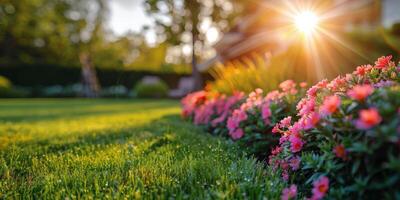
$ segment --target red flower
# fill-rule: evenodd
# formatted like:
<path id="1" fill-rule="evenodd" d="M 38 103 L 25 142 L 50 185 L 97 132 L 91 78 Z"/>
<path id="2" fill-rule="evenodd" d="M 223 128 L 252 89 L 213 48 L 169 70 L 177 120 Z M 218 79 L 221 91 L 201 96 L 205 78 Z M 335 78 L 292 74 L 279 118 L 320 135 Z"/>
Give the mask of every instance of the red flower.
<path id="1" fill-rule="evenodd" d="M 357 85 L 352 88 L 352 89 L 347 92 L 348 96 L 352 98 L 353 99 L 360 101 L 364 101 L 366 97 L 373 93 L 374 89 L 371 85 Z"/>
<path id="2" fill-rule="evenodd" d="M 383 56 L 379 58 L 378 59 L 375 63 L 375 67 L 379 69 L 383 69 L 387 67 L 390 64 L 392 57 L 391 55 L 387 56 Z"/>
<path id="3" fill-rule="evenodd" d="M 379 113 L 377 109 L 373 108 L 368 109 L 362 110 L 359 113 L 359 119 L 355 122 L 356 128 L 364 130 L 369 129 L 379 124 L 382 120 L 382 118 Z"/>
<path id="4" fill-rule="evenodd" d="M 354 73 L 355 74 L 361 76 L 363 76 L 373 68 L 371 65 L 361 65 L 360 67 L 359 65 Z"/>
<path id="5" fill-rule="evenodd" d="M 344 160 L 346 159 L 347 153 L 345 147 L 341 144 L 336 146 L 335 146 L 333 150 L 333 151 L 337 157 L 342 158 Z"/>

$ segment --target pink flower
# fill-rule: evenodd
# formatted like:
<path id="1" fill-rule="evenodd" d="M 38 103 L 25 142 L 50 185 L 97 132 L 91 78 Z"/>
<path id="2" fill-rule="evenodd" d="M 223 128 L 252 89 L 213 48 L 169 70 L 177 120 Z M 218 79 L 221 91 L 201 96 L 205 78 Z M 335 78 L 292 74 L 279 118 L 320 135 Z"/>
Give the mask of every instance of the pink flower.
<path id="1" fill-rule="evenodd" d="M 295 88 L 296 87 L 296 83 L 292 80 L 287 80 L 281 83 L 280 83 L 279 87 L 283 90 L 281 91 L 287 92 Z"/>
<path id="2" fill-rule="evenodd" d="M 388 56 L 383 56 L 379 58 L 378 59 L 375 63 L 375 68 L 382 69 L 383 69 L 389 66 L 390 62 L 391 62 L 392 56 L 390 55 Z"/>
<path id="3" fill-rule="evenodd" d="M 233 139 L 237 139 L 241 138 L 244 134 L 243 130 L 239 128 L 240 122 L 241 122 L 247 119 L 248 116 L 247 116 L 246 112 L 240 109 L 237 109 L 233 111 L 232 116 L 228 118 L 227 125 L 228 131 L 229 129 L 229 134 L 232 138 Z"/>
<path id="4" fill-rule="evenodd" d="M 294 171 L 299 169 L 301 160 L 300 157 L 296 156 L 297 157 L 294 157 L 289 160 L 289 164 Z"/>
<path id="5" fill-rule="evenodd" d="M 329 179 L 325 176 L 321 176 L 318 180 L 314 181 L 313 186 L 313 187 L 312 191 L 313 195 L 311 199 L 315 200 L 319 200 L 323 198 L 328 191 L 329 189 Z"/>
<path id="6" fill-rule="evenodd" d="M 345 147 L 341 144 L 336 146 L 335 146 L 333 150 L 333 151 L 338 158 L 342 158 L 344 160 L 346 159 L 347 153 Z"/>
<path id="7" fill-rule="evenodd" d="M 299 111 L 298 116 L 307 115 L 311 112 L 314 111 L 315 107 L 315 100 L 316 99 L 312 98 L 307 101 L 301 106 Z"/>
<path id="8" fill-rule="evenodd" d="M 317 92 L 319 88 L 316 86 L 312 86 L 312 87 L 308 89 L 307 94 L 309 97 L 315 97 Z"/>
<path id="9" fill-rule="evenodd" d="M 358 129 L 365 130 L 369 129 L 379 124 L 382 120 L 382 118 L 376 108 L 372 108 L 368 109 L 362 110 L 359 112 L 359 118 L 360 119 L 356 120 L 355 124 Z"/>
<path id="10" fill-rule="evenodd" d="M 239 128 L 235 130 L 236 131 L 230 132 L 230 134 L 231 138 L 235 140 L 240 139 L 242 136 L 243 138 L 244 132 L 242 129 Z"/>
<path id="11" fill-rule="evenodd" d="M 229 117 L 227 121 L 227 127 L 230 133 L 231 132 L 232 132 L 238 128 L 239 124 L 237 120 L 233 117 Z"/>
<path id="12" fill-rule="evenodd" d="M 326 97 L 324 101 L 322 107 L 321 105 L 320 111 L 325 115 L 329 115 L 337 111 L 337 110 L 341 103 L 340 97 L 336 95 L 334 95 L 332 96 Z"/>
<path id="13" fill-rule="evenodd" d="M 333 80 L 328 84 L 328 88 L 334 91 L 337 91 L 341 89 L 343 85 L 344 87 L 346 83 L 346 78 L 344 77 L 339 76 Z"/>
<path id="14" fill-rule="evenodd" d="M 303 128 L 304 130 L 308 130 L 313 128 L 319 123 L 320 117 L 319 113 L 315 112 L 313 112 L 310 114 L 304 119 L 304 123 Z"/>
<path id="15" fill-rule="evenodd" d="M 269 104 L 268 102 L 267 102 L 263 104 L 261 109 L 262 119 L 264 120 L 265 124 L 269 124 L 270 122 L 269 118 L 271 115 L 272 114 L 270 109 Z"/>
<path id="16" fill-rule="evenodd" d="M 279 133 L 280 132 L 279 125 L 280 124 L 276 124 L 271 131 L 273 133 Z"/>
<path id="17" fill-rule="evenodd" d="M 283 119 L 279 122 L 279 127 L 282 128 L 288 128 L 290 126 L 292 117 L 290 116 L 287 117 Z"/>
<path id="18" fill-rule="evenodd" d="M 304 144 L 304 142 L 298 137 L 293 135 L 291 136 L 290 136 L 289 140 L 291 144 L 291 147 L 290 148 L 293 153 L 299 152 L 302 148 Z"/>
<path id="19" fill-rule="evenodd" d="M 347 92 L 347 94 L 348 96 L 355 100 L 362 101 L 364 101 L 366 98 L 367 97 L 373 93 L 374 89 L 371 85 L 357 85 Z"/>
<path id="20" fill-rule="evenodd" d="M 289 188 L 285 188 L 282 192 L 281 200 L 288 200 L 296 197 L 297 195 L 297 189 L 296 185 L 292 184 Z"/>
<path id="21" fill-rule="evenodd" d="M 265 100 L 275 100 L 279 99 L 281 95 L 279 91 L 275 90 L 274 90 L 270 92 L 266 95 Z"/>
<path id="22" fill-rule="evenodd" d="M 282 173 L 282 178 L 286 181 L 288 181 L 289 177 L 289 175 L 287 170 L 284 170 Z"/>
<path id="23" fill-rule="evenodd" d="M 355 72 L 353 73 L 360 76 L 364 76 L 366 73 L 370 72 L 373 67 L 370 65 L 360 65 L 362 66 L 358 66 Z"/>

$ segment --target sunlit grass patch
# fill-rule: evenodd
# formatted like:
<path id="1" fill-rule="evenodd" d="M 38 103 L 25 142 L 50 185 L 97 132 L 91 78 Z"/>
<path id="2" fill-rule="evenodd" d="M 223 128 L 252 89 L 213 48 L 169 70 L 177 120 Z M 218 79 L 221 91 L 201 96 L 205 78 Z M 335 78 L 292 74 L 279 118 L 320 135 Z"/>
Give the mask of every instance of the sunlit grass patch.
<path id="1" fill-rule="evenodd" d="M 245 197 L 260 198 L 265 195 L 275 195 L 263 193 L 267 187 L 264 166 L 252 159 L 248 159 L 238 148 L 227 140 L 203 134 L 201 130 L 180 119 L 178 103 L 174 101 L 90 100 L 42 100 L 28 101 L 0 101 L 0 177 L 0 198 L 24 198 L 33 197 L 41 199 L 67 198 L 151 198 L 164 199 L 169 197 L 198 199 L 211 198 L 241 198 Z"/>

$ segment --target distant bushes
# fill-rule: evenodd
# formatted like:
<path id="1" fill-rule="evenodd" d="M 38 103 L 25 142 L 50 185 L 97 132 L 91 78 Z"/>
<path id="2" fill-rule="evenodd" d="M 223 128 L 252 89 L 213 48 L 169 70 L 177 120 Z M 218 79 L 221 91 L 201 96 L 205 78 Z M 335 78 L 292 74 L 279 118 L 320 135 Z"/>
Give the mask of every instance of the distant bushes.
<path id="1" fill-rule="evenodd" d="M 26 91 L 18 88 L 13 87 L 12 83 L 5 77 L 0 75 L 0 98 L 13 98 L 24 97 L 27 95 Z"/>
<path id="2" fill-rule="evenodd" d="M 168 85 L 163 81 L 158 79 L 156 79 L 152 81 L 147 81 L 143 80 L 137 84 L 136 85 L 134 88 L 134 92 L 138 98 L 160 98 L 167 97 L 169 89 Z"/>
<path id="3" fill-rule="evenodd" d="M 81 68 L 78 66 L 73 66 L 53 65 L 46 64 L 42 65 L 29 65 L 7 66 L 0 66 L 0 74 L 6 77 L 15 85 L 25 87 L 34 87 L 39 86 L 44 87 L 57 85 L 66 86 L 81 82 Z M 177 88 L 180 78 L 187 76 L 187 74 L 168 73 L 161 73 L 141 71 L 122 69 L 95 69 L 101 86 L 104 87 L 108 87 L 118 85 L 122 85 L 129 89 L 130 89 L 140 81 L 144 76 L 156 76 L 163 80 L 170 88 Z M 204 74 L 203 77 L 206 81 L 211 79 L 208 75 Z"/>

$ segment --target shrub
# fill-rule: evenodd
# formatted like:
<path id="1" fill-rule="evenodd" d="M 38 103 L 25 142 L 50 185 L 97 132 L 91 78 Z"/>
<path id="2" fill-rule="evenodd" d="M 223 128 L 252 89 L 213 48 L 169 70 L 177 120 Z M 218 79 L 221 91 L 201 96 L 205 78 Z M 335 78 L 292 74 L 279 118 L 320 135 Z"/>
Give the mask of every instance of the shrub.
<path id="1" fill-rule="evenodd" d="M 144 81 L 139 82 L 136 86 L 135 85 L 134 92 L 135 92 L 137 97 L 142 98 L 158 98 L 167 97 L 167 96 L 169 89 L 167 85 L 164 81 L 160 80 L 150 83 L 147 83 Z"/>
<path id="2" fill-rule="evenodd" d="M 212 93 L 203 91 L 191 94 L 182 101 L 184 109 L 183 116 L 193 120 L 195 124 L 206 125 L 223 114 L 218 109 L 229 109 L 228 119 L 221 124 L 226 124 L 225 129 L 232 138 L 242 144 L 254 154 L 262 159 L 269 155 L 267 170 L 270 184 L 279 185 L 283 184 L 287 186 L 281 191 L 282 199 L 304 198 L 317 199 L 327 198 L 334 199 L 400 199 L 400 126 L 400 63 L 397 67 L 389 55 L 378 59 L 374 65 L 361 65 L 353 73 L 338 77 L 330 82 L 323 80 L 307 90 L 304 99 L 297 98 L 303 94 L 298 93 L 293 81 L 286 81 L 281 84 L 281 92 L 271 92 L 264 97 L 260 88 L 249 95 L 244 101 L 241 96 L 234 107 L 216 106 L 222 104 Z M 268 192 L 275 196 L 279 189 L 275 188 Z M 228 98 L 223 95 L 217 95 L 221 99 Z M 271 145 L 277 144 L 270 152 Z M 196 120 L 197 115 L 203 116 Z"/>
<path id="3" fill-rule="evenodd" d="M 274 133 L 273 128 L 276 124 L 290 114 L 295 112 L 296 110 L 294 106 L 304 92 L 304 88 L 298 87 L 296 83 L 292 80 L 288 80 L 279 84 L 281 91 L 275 90 L 263 96 L 263 92 L 260 88 L 249 94 L 249 95 L 245 102 L 237 109 L 233 111 L 227 122 L 227 127 L 231 138 L 238 141 L 241 146 L 245 147 L 247 151 L 263 160 L 267 158 L 270 152 L 271 148 L 278 144 L 279 138 L 279 134 Z"/>
<path id="4" fill-rule="evenodd" d="M 11 89 L 12 85 L 10 81 L 5 77 L 0 75 L 0 88 L 3 89 Z"/>
<path id="5" fill-rule="evenodd" d="M 269 161 L 270 165 L 281 173 L 284 180 L 297 186 L 302 196 L 311 196 L 311 199 L 320 199 L 326 196 L 335 199 L 351 198 L 366 199 L 395 199 L 400 197 L 400 156 L 400 69 L 390 60 L 391 56 L 379 58 L 374 66 L 368 65 L 361 66 L 352 74 L 348 74 L 344 77 L 339 77 L 330 82 L 324 80 L 309 89 L 306 95 L 297 106 L 297 120 L 292 124 L 278 124 L 276 128 L 282 135 L 279 146 L 275 149 Z"/>
<path id="6" fill-rule="evenodd" d="M 27 95 L 25 91 L 18 89 L 17 89 L 13 87 L 11 82 L 5 77 L 4 76 L 0 76 L 0 98 L 14 98 L 23 97 Z"/>
<path id="7" fill-rule="evenodd" d="M 42 94 L 39 96 L 47 97 L 78 97 L 83 94 L 83 85 L 79 83 L 75 83 L 77 84 L 68 85 L 66 86 L 56 85 L 42 88 L 40 93 Z"/>
<path id="8" fill-rule="evenodd" d="M 129 92 L 127 88 L 125 86 L 121 85 L 114 85 L 116 86 L 105 87 L 107 88 L 102 88 L 101 93 L 100 91 L 100 96 L 103 97 L 122 97 L 127 97 L 129 96 Z"/>

